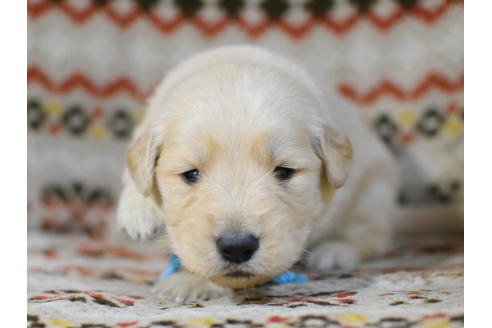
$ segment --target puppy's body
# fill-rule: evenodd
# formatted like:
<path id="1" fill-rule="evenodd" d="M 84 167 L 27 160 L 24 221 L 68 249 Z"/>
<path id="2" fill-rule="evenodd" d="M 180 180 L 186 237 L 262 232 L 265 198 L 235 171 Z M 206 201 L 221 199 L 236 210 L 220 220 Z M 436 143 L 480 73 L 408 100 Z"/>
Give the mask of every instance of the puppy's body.
<path id="1" fill-rule="evenodd" d="M 133 237 L 147 237 L 160 228 L 169 241 L 170 250 L 179 256 L 188 272 L 182 273 L 186 283 L 177 290 L 174 281 L 160 281 L 158 289 L 161 293 L 182 299 L 228 293 L 226 289 L 203 279 L 208 279 L 227 287 L 246 287 L 261 283 L 286 270 L 302 256 L 304 250 L 309 250 L 308 263 L 317 268 L 352 267 L 360 261 L 383 252 L 391 241 L 391 224 L 398 185 L 396 169 L 388 153 L 364 124 L 355 110 L 331 95 L 324 97 L 304 71 L 285 59 L 255 47 L 240 46 L 221 48 L 201 54 L 183 63 L 170 73 L 156 91 L 150 102 L 146 119 L 137 129 L 127 158 L 128 170 L 124 176 L 124 186 L 118 210 L 118 222 Z M 253 256 L 244 261 L 229 260 L 219 245 L 220 240 L 236 238 L 252 235 L 258 246 L 248 250 Z M 196 174 L 197 180 L 187 181 L 185 172 Z M 193 276 L 203 289 L 197 292 Z"/>

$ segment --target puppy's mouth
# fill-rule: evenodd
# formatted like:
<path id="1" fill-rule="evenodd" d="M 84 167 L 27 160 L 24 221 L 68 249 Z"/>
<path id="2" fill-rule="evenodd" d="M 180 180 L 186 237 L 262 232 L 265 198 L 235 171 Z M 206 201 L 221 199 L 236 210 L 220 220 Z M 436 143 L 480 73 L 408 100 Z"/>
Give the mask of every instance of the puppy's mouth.
<path id="1" fill-rule="evenodd" d="M 234 271 L 226 273 L 224 276 L 230 278 L 250 278 L 254 276 L 254 274 L 249 272 L 238 270 L 239 271 Z"/>
<path id="2" fill-rule="evenodd" d="M 269 276 L 236 268 L 225 271 L 211 278 L 212 281 L 220 285 L 235 289 L 245 288 L 264 283 L 271 279 Z"/>

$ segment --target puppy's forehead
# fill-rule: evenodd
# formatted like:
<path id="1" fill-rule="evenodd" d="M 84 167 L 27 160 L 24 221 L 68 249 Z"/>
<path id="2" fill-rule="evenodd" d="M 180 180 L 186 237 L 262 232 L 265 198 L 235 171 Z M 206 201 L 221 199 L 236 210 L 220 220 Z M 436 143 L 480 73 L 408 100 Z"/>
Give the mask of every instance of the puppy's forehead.
<path id="1" fill-rule="evenodd" d="M 277 69 L 247 62 L 239 63 L 226 63 L 222 65 L 212 65 L 186 77 L 170 90 L 166 97 L 172 104 L 176 115 L 180 114 L 189 117 L 198 117 L 205 114 L 209 117 L 227 121 L 231 125 L 245 125 L 257 122 L 262 119 L 278 119 L 282 116 L 292 118 L 296 116 L 305 117 L 312 112 L 317 105 L 317 101 L 311 92 L 302 84 L 292 76 Z"/>

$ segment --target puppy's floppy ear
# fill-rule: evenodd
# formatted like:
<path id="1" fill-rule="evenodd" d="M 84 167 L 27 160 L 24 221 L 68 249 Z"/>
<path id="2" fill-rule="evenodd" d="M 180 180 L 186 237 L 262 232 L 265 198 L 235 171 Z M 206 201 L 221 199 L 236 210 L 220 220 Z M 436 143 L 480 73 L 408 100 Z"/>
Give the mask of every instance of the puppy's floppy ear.
<path id="1" fill-rule="evenodd" d="M 150 195 L 154 187 L 154 171 L 160 145 L 156 139 L 152 134 L 152 129 L 148 127 L 143 130 L 143 131 L 129 148 L 126 159 L 128 168 L 132 179 L 140 192 L 146 197 Z"/>
<path id="2" fill-rule="evenodd" d="M 341 187 L 344 183 L 348 172 L 349 166 L 352 156 L 352 146 L 349 140 L 330 125 L 323 123 L 321 127 L 321 136 L 315 137 L 315 150 L 318 156 L 323 162 L 325 171 L 329 184 L 337 188 Z"/>

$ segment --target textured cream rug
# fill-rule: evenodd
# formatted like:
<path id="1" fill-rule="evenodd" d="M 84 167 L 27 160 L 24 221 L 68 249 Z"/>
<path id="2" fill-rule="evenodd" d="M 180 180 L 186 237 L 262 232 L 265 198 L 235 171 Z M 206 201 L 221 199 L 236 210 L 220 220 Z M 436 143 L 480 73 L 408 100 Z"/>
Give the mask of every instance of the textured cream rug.
<path id="1" fill-rule="evenodd" d="M 246 292 L 234 299 L 223 299 L 181 305 L 153 297 L 149 288 L 166 265 L 167 256 L 160 254 L 150 245 L 118 240 L 98 240 L 82 237 L 30 232 L 28 236 L 28 327 L 130 327 L 175 327 L 179 326 L 210 327 L 387 327 L 462 327 L 464 322 L 463 303 L 463 236 L 400 241 L 395 249 L 383 258 L 363 265 L 352 272 L 309 272 L 310 280 L 307 284 L 268 285 Z"/>

